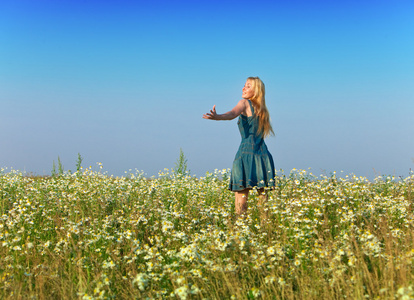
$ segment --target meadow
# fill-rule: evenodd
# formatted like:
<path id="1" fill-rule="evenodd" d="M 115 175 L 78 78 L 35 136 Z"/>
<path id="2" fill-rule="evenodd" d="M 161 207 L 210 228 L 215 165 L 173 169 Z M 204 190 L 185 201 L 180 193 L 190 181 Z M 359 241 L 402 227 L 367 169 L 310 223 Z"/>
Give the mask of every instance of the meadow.
<path id="1" fill-rule="evenodd" d="M 335 173 L 315 176 L 304 170 L 293 170 L 286 175 L 280 170 L 275 178 L 277 188 L 268 192 L 269 201 L 261 206 L 255 193 L 250 196 L 246 218 L 234 218 L 234 196 L 227 188 L 229 170 L 217 170 L 200 178 L 167 170 L 148 180 L 139 171 L 120 177 L 107 176 L 99 164 L 94 170 L 87 168 L 74 173 L 66 172 L 49 177 L 31 177 L 16 171 L 0 171 L 0 299 L 414 299 L 414 233 L 413 199 L 414 174 L 410 173 L 408 177 L 379 176 L 372 181 L 351 175 L 340 178 Z"/>

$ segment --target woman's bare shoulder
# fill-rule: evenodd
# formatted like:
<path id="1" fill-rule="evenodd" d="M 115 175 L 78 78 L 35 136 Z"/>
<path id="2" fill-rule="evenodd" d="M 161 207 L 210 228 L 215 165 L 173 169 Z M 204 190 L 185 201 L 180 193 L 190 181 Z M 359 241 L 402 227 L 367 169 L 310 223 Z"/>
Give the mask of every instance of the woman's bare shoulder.
<path id="1" fill-rule="evenodd" d="M 249 103 L 248 104 L 248 99 L 243 98 L 243 99 L 240 100 L 238 104 L 242 109 L 241 115 L 242 114 L 246 116 L 251 116 L 252 114 Z"/>
<path id="2" fill-rule="evenodd" d="M 237 102 L 245 107 L 249 106 L 248 105 L 248 100 L 243 98 Z"/>

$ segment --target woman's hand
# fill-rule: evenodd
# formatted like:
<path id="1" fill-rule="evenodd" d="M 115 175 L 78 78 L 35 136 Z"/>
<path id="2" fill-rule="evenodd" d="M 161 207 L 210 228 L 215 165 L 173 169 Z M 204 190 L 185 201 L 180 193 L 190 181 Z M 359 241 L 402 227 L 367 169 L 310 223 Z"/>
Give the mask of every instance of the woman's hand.
<path id="1" fill-rule="evenodd" d="M 210 113 L 203 114 L 203 118 L 206 119 L 217 120 L 217 115 L 215 107 L 215 104 L 212 109 L 211 108 Z"/>
<path id="2" fill-rule="evenodd" d="M 246 99 L 243 99 L 239 101 L 239 102 L 232 110 L 227 112 L 223 114 L 218 114 L 216 113 L 215 104 L 212 109 L 211 111 L 210 109 L 210 113 L 207 113 L 203 115 L 204 120 L 205 119 L 218 120 L 231 120 L 237 117 L 243 112 L 247 115 L 246 110 L 247 105 L 248 107 L 248 103 Z"/>

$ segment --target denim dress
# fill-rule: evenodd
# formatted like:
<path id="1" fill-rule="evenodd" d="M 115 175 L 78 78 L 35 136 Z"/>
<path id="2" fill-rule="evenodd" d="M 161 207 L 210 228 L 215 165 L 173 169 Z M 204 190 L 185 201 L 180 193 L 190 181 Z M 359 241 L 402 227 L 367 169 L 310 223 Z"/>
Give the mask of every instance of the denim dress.
<path id="1" fill-rule="evenodd" d="M 258 118 L 254 115 L 254 109 L 250 100 L 248 100 L 252 112 L 252 116 L 248 117 L 244 115 L 240 115 L 238 121 L 238 125 L 242 140 L 239 148 L 234 160 L 230 180 L 229 189 L 232 191 L 240 191 L 249 188 L 257 187 L 258 189 L 266 187 L 272 188 L 276 185 L 274 181 L 275 175 L 275 171 L 273 159 L 267 148 L 263 138 L 259 135 L 257 133 L 259 122 Z"/>

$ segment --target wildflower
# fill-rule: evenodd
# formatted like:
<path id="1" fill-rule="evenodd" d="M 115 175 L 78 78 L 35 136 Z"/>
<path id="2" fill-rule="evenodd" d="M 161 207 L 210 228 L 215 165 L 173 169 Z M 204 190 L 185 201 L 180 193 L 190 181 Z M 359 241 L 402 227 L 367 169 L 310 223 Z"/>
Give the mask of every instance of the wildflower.
<path id="1" fill-rule="evenodd" d="M 162 223 L 162 229 L 163 233 L 167 233 L 170 229 L 174 229 L 172 228 L 174 227 L 172 222 L 165 220 Z"/>
<path id="2" fill-rule="evenodd" d="M 407 286 L 409 287 L 402 287 L 398 289 L 397 293 L 396 297 L 398 297 L 397 295 L 400 295 L 401 297 L 400 299 L 406 300 L 413 299 L 414 297 L 414 292 L 412 286 Z"/>
<path id="3" fill-rule="evenodd" d="M 187 297 L 189 293 L 188 289 L 186 285 L 185 285 L 183 286 L 182 286 L 174 290 L 175 295 L 176 295 L 181 299 L 187 299 Z"/>
<path id="4" fill-rule="evenodd" d="M 265 277 L 265 283 L 268 284 L 273 284 L 271 283 L 275 282 L 276 278 L 273 276 L 268 275 L 268 276 Z"/>
<path id="5" fill-rule="evenodd" d="M 240 250 L 243 250 L 246 243 L 244 240 L 241 240 L 239 246 Z"/>
<path id="6" fill-rule="evenodd" d="M 194 270 L 189 271 L 195 276 L 199 278 L 202 278 L 202 271 L 198 269 L 194 269 Z"/>
<path id="7" fill-rule="evenodd" d="M 104 283 L 105 285 L 109 285 L 110 283 L 109 279 L 106 277 L 104 279 Z"/>
<path id="8" fill-rule="evenodd" d="M 106 261 L 104 262 L 102 267 L 105 269 L 110 268 L 112 268 L 116 265 L 114 263 L 110 258 L 109 261 Z"/>
<path id="9" fill-rule="evenodd" d="M 352 255 L 352 256 L 349 257 L 348 261 L 348 265 L 350 266 L 354 266 L 356 261 L 357 261 L 356 257 Z"/>
<path id="10" fill-rule="evenodd" d="M 148 285 L 149 279 L 148 275 L 147 275 L 143 273 L 138 273 L 133 281 L 133 284 L 137 284 L 139 289 L 142 291 L 144 291 L 147 285 Z"/>
<path id="11" fill-rule="evenodd" d="M 261 292 L 258 288 L 254 287 L 250 290 L 254 298 L 258 298 L 261 294 Z"/>
<path id="12" fill-rule="evenodd" d="M 190 289 L 189 293 L 192 294 L 196 294 L 200 293 L 201 290 L 195 285 L 191 285 L 190 288 Z"/>

